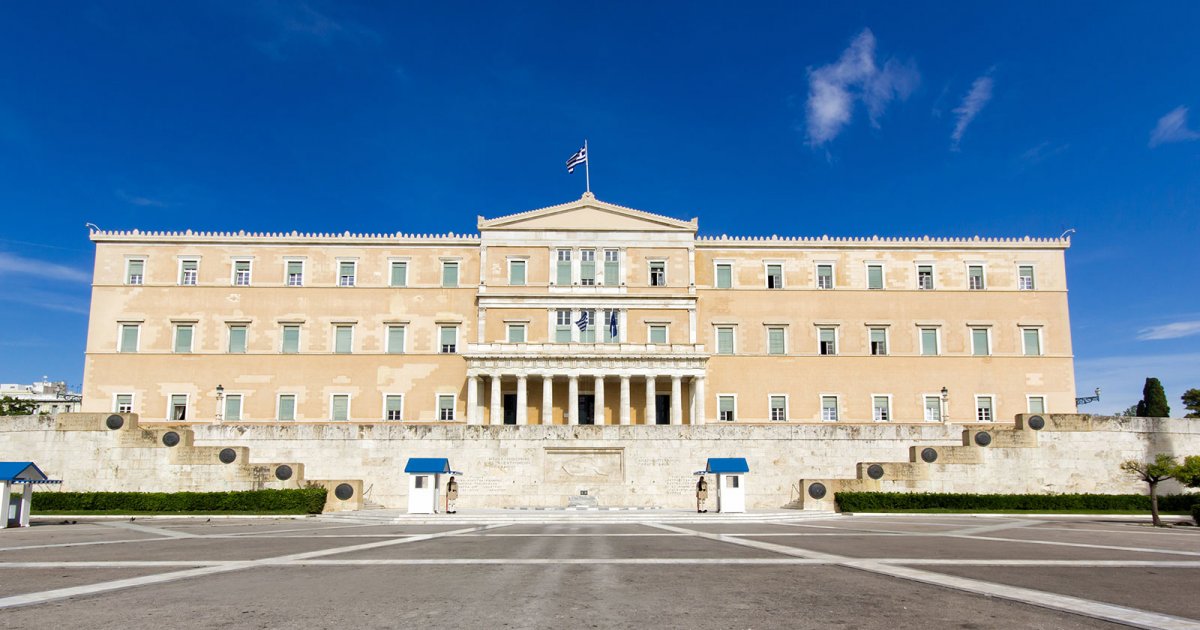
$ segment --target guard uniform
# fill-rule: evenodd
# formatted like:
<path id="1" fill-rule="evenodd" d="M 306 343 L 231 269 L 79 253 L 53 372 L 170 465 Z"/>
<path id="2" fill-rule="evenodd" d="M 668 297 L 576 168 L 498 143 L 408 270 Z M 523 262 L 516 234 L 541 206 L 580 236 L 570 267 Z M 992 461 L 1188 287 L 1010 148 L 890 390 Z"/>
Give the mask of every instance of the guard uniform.
<path id="1" fill-rule="evenodd" d="M 708 484 L 705 476 L 700 476 L 697 485 L 696 493 L 697 503 L 697 512 L 700 513 L 707 512 L 706 503 L 708 496 Z"/>
<path id="2" fill-rule="evenodd" d="M 447 484 L 447 492 L 446 496 L 447 502 L 447 513 L 452 514 L 456 513 L 456 503 L 458 496 L 458 483 L 452 475 Z"/>

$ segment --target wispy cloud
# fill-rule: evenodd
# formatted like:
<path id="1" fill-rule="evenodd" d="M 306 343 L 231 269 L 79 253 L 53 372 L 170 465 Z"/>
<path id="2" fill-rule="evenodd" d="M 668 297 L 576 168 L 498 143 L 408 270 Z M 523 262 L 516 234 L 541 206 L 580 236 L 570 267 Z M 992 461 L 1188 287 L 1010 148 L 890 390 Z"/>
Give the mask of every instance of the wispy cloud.
<path id="1" fill-rule="evenodd" d="M 1070 148 L 1070 144 L 1061 144 L 1055 145 L 1048 141 L 1045 141 L 1021 154 L 1020 159 L 1024 162 L 1031 165 L 1037 164 L 1063 152 Z"/>
<path id="2" fill-rule="evenodd" d="M 273 58 L 279 59 L 283 57 L 284 48 L 295 41 L 307 41 L 325 45 L 329 45 L 336 41 L 344 41 L 356 43 L 377 43 L 381 37 L 375 31 L 351 20 L 336 19 L 328 14 L 318 10 L 306 2 L 267 1 L 260 4 L 262 15 L 269 21 L 274 33 L 268 40 L 255 42 L 259 49 Z"/>
<path id="3" fill-rule="evenodd" d="M 91 274 L 83 270 L 42 260 L 27 258 L 5 252 L 0 252 L 0 275 L 15 274 L 42 279 L 86 283 L 91 283 Z"/>
<path id="4" fill-rule="evenodd" d="M 970 89 L 963 99 L 959 106 L 954 109 L 952 113 L 956 116 L 956 122 L 951 137 L 952 143 L 951 150 L 959 151 L 960 144 L 966 129 L 984 107 L 991 99 L 993 95 L 994 82 L 990 75 L 990 69 L 988 73 L 975 79 Z"/>
<path id="5" fill-rule="evenodd" d="M 1189 321 L 1183 321 L 1144 328 L 1138 331 L 1137 339 L 1142 340 L 1161 340 L 1181 338 L 1200 334 L 1200 320 L 1193 320 Z"/>
<path id="6" fill-rule="evenodd" d="M 123 190 L 118 189 L 115 193 L 117 197 L 133 205 L 144 207 L 157 207 L 164 208 L 172 205 L 160 200 L 138 195 L 133 195 L 128 193 Z"/>
<path id="7" fill-rule="evenodd" d="M 876 127 L 890 102 L 898 98 L 903 100 L 908 97 L 919 82 L 919 74 L 912 62 L 901 62 L 889 57 L 880 68 L 876 56 L 876 40 L 870 29 L 865 29 L 853 39 L 837 61 L 808 71 L 809 89 L 806 110 L 808 143 L 815 148 L 834 139 L 852 119 L 855 101 L 861 100 L 867 110 L 871 124 Z"/>
<path id="8" fill-rule="evenodd" d="M 1149 147 L 1155 147 L 1161 144 L 1168 143 L 1191 141 L 1200 139 L 1200 132 L 1188 128 L 1188 107 L 1180 106 L 1160 118 L 1151 133 L 1149 143 Z"/>

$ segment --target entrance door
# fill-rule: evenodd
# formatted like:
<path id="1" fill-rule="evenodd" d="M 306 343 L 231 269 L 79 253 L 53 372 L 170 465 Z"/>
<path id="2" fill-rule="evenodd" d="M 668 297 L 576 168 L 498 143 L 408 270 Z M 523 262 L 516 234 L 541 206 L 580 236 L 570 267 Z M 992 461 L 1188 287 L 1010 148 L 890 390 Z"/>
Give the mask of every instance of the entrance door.
<path id="1" fill-rule="evenodd" d="M 503 424 L 508 425 L 515 425 L 517 417 L 517 395 L 515 394 L 503 394 L 502 398 L 503 412 Z"/>
<path id="2" fill-rule="evenodd" d="M 668 394 L 657 394 L 655 404 L 655 424 L 664 425 L 670 424 L 671 402 L 671 396 Z"/>
<path id="3" fill-rule="evenodd" d="M 591 394 L 580 394 L 578 397 L 578 410 L 579 424 L 584 425 L 590 425 L 595 424 L 594 412 L 595 410 L 595 396 Z"/>

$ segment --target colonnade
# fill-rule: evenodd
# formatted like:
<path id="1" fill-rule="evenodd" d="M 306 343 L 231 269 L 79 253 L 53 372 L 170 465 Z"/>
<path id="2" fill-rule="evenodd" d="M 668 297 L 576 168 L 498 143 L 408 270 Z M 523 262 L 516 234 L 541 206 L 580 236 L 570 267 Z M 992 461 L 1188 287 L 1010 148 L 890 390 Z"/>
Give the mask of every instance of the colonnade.
<path id="1" fill-rule="evenodd" d="M 504 424 L 504 407 L 502 397 L 505 385 L 515 379 L 515 416 L 513 425 L 530 425 L 528 395 L 530 378 L 541 379 L 540 424 L 553 424 L 555 382 L 565 380 L 567 387 L 567 403 L 563 412 L 566 425 L 581 425 L 580 400 L 580 382 L 592 387 L 590 395 L 594 397 L 591 416 L 594 424 L 605 424 L 605 384 L 614 378 L 619 379 L 619 398 L 616 416 L 617 425 L 631 425 L 631 389 L 636 379 L 645 392 L 645 406 L 643 416 L 646 424 L 656 424 L 657 412 L 658 378 L 670 378 L 669 425 L 684 425 L 683 402 L 685 380 L 690 401 L 688 423 L 696 425 L 704 424 L 705 376 L 695 374 L 569 374 L 488 372 L 468 375 L 466 412 L 469 424 L 484 424 L 484 418 L 481 390 L 485 380 L 488 386 L 487 417 L 489 424 Z"/>

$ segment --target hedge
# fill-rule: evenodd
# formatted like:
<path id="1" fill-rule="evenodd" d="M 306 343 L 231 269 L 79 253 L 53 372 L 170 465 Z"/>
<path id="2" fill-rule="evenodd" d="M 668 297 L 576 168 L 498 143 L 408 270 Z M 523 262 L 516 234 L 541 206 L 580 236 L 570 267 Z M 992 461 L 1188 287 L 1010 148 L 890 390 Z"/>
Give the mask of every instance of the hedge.
<path id="1" fill-rule="evenodd" d="M 301 489 L 274 489 L 222 492 L 178 492 L 174 493 L 134 492 L 34 492 L 31 509 L 35 512 L 72 511 L 121 512 L 264 512 L 286 514 L 312 514 L 321 513 L 325 504 L 327 490 L 323 487 L 310 487 Z"/>
<path id="2" fill-rule="evenodd" d="M 1200 527 L 1200 504 L 1196 504 L 1198 505 L 1193 505 L 1191 513 L 1195 524 Z"/>
<path id="3" fill-rule="evenodd" d="M 955 510 L 1056 511 L 1072 510 L 1089 511 L 1150 511 L 1150 499 L 1147 495 L 1127 494 L 1110 495 L 1098 494 L 986 494 L 940 493 L 854 492 L 839 492 L 834 496 L 839 508 L 846 512 L 881 512 L 938 509 Z M 1161 495 L 1158 499 L 1159 510 L 1166 512 L 1186 512 L 1200 507 L 1200 494 Z"/>

